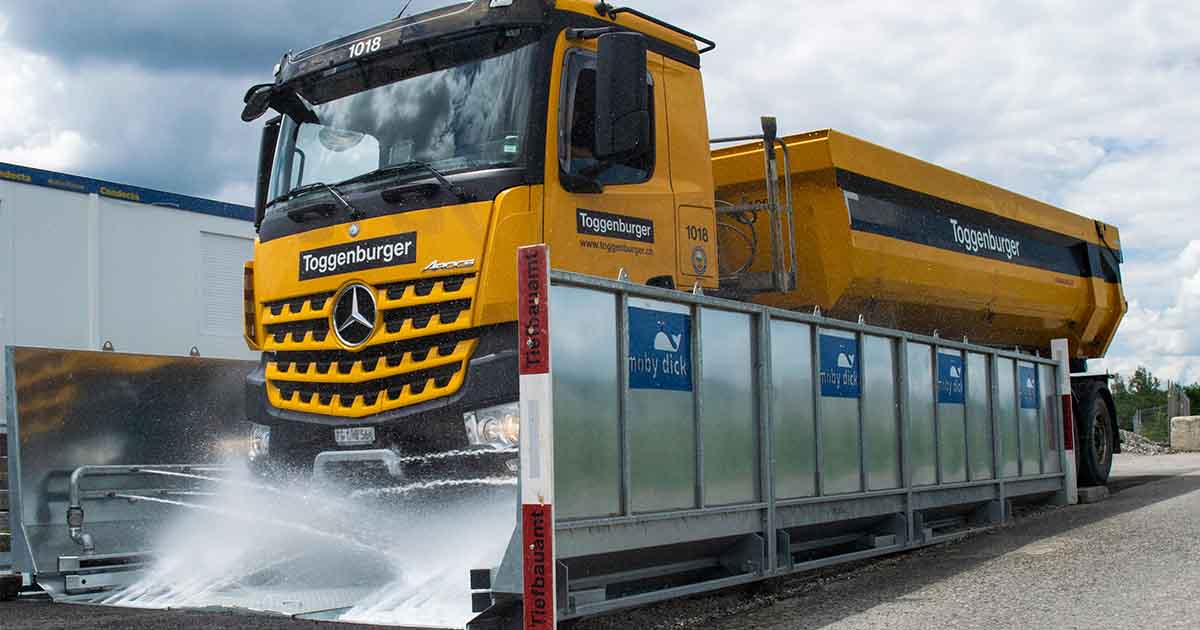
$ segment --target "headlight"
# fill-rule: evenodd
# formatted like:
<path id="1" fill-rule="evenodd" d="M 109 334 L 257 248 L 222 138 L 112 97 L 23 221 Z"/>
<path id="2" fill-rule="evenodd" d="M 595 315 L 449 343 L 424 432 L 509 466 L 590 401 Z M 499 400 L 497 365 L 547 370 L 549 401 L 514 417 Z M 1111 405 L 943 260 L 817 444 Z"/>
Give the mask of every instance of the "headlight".
<path id="1" fill-rule="evenodd" d="M 270 444 L 271 430 L 269 426 L 255 423 L 251 423 L 250 434 L 248 437 L 248 443 L 247 456 L 250 461 L 255 461 L 260 459 L 264 459 L 269 455 L 270 449 Z"/>
<path id="2" fill-rule="evenodd" d="M 519 408 L 516 402 L 464 413 L 463 418 L 469 444 L 475 446 L 490 446 L 496 448 L 508 448 L 515 447 L 519 441 L 520 423 Z"/>

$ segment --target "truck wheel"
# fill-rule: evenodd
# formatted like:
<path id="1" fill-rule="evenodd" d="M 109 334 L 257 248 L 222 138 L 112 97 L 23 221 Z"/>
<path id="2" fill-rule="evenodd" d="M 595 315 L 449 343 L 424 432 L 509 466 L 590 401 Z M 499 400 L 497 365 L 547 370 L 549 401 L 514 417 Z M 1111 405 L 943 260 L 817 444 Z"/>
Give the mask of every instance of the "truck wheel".
<path id="1" fill-rule="evenodd" d="M 1106 485 L 1110 473 L 1114 448 L 1116 442 L 1108 407 L 1103 398 L 1095 388 L 1088 388 L 1079 403 L 1080 414 L 1077 420 L 1077 457 L 1079 485 L 1083 486 Z"/>

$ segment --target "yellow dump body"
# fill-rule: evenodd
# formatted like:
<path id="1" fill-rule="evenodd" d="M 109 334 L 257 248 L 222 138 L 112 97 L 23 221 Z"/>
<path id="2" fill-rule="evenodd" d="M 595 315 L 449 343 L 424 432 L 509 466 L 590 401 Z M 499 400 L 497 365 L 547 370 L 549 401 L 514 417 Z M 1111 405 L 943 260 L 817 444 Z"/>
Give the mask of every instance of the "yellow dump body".
<path id="1" fill-rule="evenodd" d="M 792 180 L 798 287 L 792 292 L 758 294 L 755 301 L 790 309 L 820 307 L 826 315 L 852 320 L 862 314 L 869 323 L 927 334 L 938 331 L 943 338 L 968 338 L 973 342 L 1046 350 L 1053 338 L 1068 338 L 1074 357 L 1102 357 L 1126 309 L 1119 273 L 1120 243 L 1116 228 L 835 131 L 826 130 L 786 137 Z M 712 157 L 718 199 L 736 204 L 766 200 L 761 142 L 716 150 Z M 759 244 L 748 271 L 769 271 L 771 264 L 769 221 L 762 214 L 754 224 Z M 745 239 L 721 239 L 732 245 L 721 256 L 748 258 Z"/>

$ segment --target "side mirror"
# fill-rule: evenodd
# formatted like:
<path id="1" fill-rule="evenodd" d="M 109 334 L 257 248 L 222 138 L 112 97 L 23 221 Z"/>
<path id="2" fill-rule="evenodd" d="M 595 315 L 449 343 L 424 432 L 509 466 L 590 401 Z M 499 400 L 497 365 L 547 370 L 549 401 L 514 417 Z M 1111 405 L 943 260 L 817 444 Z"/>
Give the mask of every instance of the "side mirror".
<path id="1" fill-rule="evenodd" d="M 598 39 L 596 114 L 596 157 L 601 160 L 622 156 L 635 155 L 640 151 L 648 150 L 651 145 L 650 132 L 650 117 L 647 92 L 647 49 L 645 36 L 637 33 L 617 32 L 602 34 Z"/>
<path id="2" fill-rule="evenodd" d="M 268 193 L 277 142 L 280 131 L 282 117 L 277 117 L 268 121 L 263 128 L 260 144 L 260 148 L 257 179 L 256 184 L 255 217 L 254 225 L 256 229 L 260 227 L 264 219 Z"/>
<path id="3" fill-rule="evenodd" d="M 245 106 L 242 112 L 241 117 L 244 122 L 251 122 L 262 116 L 270 106 L 274 91 L 274 84 L 258 84 L 249 88 L 244 97 Z"/>

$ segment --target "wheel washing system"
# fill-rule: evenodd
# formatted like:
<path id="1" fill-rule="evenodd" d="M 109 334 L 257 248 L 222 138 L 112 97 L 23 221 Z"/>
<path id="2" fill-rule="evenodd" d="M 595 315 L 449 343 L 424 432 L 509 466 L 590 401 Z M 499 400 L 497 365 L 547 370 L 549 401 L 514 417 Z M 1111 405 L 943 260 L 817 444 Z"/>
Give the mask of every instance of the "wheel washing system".
<path id="1" fill-rule="evenodd" d="M 560 621 L 946 541 L 1005 521 L 1014 501 L 1072 502 L 1074 457 L 1063 438 L 1074 432 L 1061 411 L 1069 391 L 1065 351 L 1055 360 L 756 305 L 550 270 L 545 246 L 520 249 L 521 437 L 507 468 L 512 474 L 442 480 L 414 473 L 432 462 L 470 468 L 472 450 L 409 456 L 396 444 L 388 458 L 401 474 L 386 482 L 333 474 L 344 456 L 305 479 L 251 471 L 246 452 L 259 446 L 243 422 L 243 376 L 255 367 L 246 362 L 9 347 L 7 380 L 14 567 L 58 602 L 150 607 L 224 607 L 265 611 L 304 618 L 463 628 L 548 628 Z"/>

